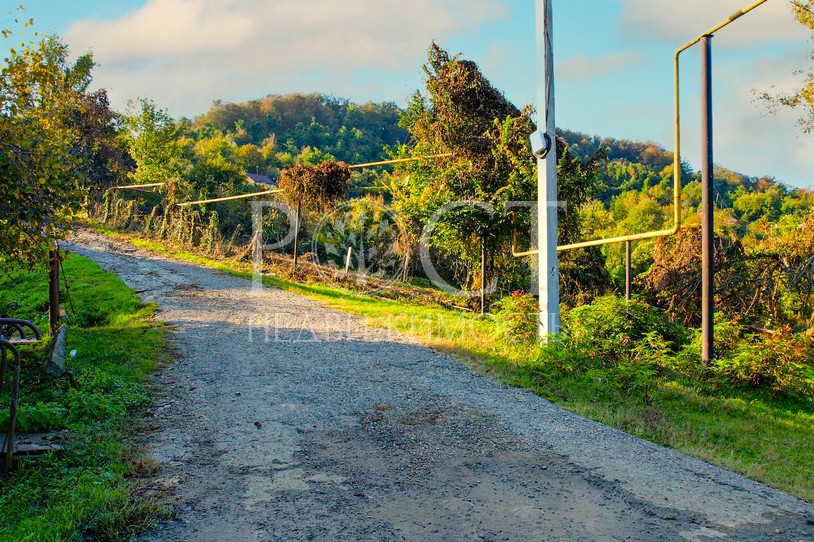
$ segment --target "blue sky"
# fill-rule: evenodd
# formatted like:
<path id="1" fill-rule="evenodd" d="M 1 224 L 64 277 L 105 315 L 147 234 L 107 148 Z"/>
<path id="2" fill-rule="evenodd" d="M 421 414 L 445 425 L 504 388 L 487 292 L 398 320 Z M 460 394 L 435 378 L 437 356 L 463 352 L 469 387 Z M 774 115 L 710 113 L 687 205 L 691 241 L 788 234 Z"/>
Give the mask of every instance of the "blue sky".
<path id="1" fill-rule="evenodd" d="M 175 116 L 192 116 L 204 112 L 213 100 L 240 101 L 274 93 L 319 91 L 360 101 L 394 101 L 403 105 L 414 90 L 422 87 L 421 65 L 431 40 L 478 63 L 491 81 L 519 106 L 535 99 L 535 0 L 144 0 L 20 0 L 40 33 L 60 33 L 75 53 L 92 50 L 100 66 L 96 69 L 95 84 L 109 89 L 114 107 L 123 109 L 128 99 L 148 95 Z M 677 47 L 750 2 L 738 0 L 554 0 L 557 125 L 595 135 L 653 141 L 667 148 L 673 149 L 673 91 L 672 54 Z M 801 133 L 793 111 L 768 116 L 764 106 L 755 100 L 755 91 L 792 88 L 801 78 L 793 73 L 809 63 L 810 37 L 792 18 L 786 0 L 771 0 L 714 37 L 715 95 L 715 162 L 750 175 L 772 175 L 793 186 L 814 187 L 814 136 Z M 686 158 L 697 167 L 699 154 L 698 51 L 693 49 L 682 60 L 683 147 Z"/>

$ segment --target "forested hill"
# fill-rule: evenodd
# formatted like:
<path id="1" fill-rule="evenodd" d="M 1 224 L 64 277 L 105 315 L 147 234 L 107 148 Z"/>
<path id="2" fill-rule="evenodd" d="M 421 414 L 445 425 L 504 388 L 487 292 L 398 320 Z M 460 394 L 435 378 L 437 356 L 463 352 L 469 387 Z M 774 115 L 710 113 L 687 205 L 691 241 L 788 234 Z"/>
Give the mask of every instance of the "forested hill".
<path id="1" fill-rule="evenodd" d="M 626 191 L 649 192 L 655 196 L 670 195 L 673 181 L 674 154 L 652 142 L 637 142 L 607 137 L 601 138 L 567 130 L 558 132 L 568 143 L 570 151 L 584 161 L 598 152 L 603 152 L 606 158 L 598 173 L 596 198 L 608 205 L 613 198 Z M 772 177 L 754 177 L 717 166 L 714 172 L 714 184 L 717 206 L 723 208 L 748 206 L 745 198 L 739 205 L 735 202 L 747 193 L 768 193 L 775 197 L 796 192 Z M 688 163 L 682 162 L 683 194 L 691 198 L 700 190 L 700 173 L 693 170 Z"/>
<path id="2" fill-rule="evenodd" d="M 265 158 L 262 170 L 271 175 L 295 161 L 315 162 L 317 158 L 334 158 L 351 164 L 376 160 L 382 158 L 384 146 L 393 146 L 408 139 L 408 133 L 398 126 L 401 109 L 393 102 L 356 104 L 344 99 L 318 94 L 290 94 L 286 95 L 270 95 L 264 98 L 241 103 L 227 103 L 216 101 L 208 112 L 192 120 L 192 128 L 200 133 L 217 132 L 230 135 L 236 144 L 256 146 Z"/>
<path id="3" fill-rule="evenodd" d="M 243 148 L 243 154 L 256 156 L 246 169 L 275 176 L 281 169 L 295 162 L 315 163 L 323 159 L 334 159 L 352 163 L 368 162 L 386 158 L 385 148 L 408 142 L 408 133 L 398 125 L 401 109 L 393 102 L 356 104 L 345 99 L 319 94 L 276 95 L 241 103 L 214 102 L 209 111 L 190 122 L 199 139 L 221 133 Z M 673 154 L 653 142 L 640 142 L 589 135 L 562 129 L 559 134 L 568 142 L 571 152 L 585 161 L 601 150 L 607 158 L 600 170 L 595 197 L 607 205 L 624 191 L 648 192 L 657 199 L 669 198 L 671 194 L 673 167 Z M 719 207 L 732 207 L 737 199 L 747 193 L 764 193 L 774 186 L 774 192 L 787 193 L 787 189 L 769 177 L 755 178 L 719 167 L 716 171 L 716 191 Z M 699 176 L 684 162 L 683 174 L 686 196 L 692 198 Z M 740 207 L 755 207 L 756 203 L 743 200 Z M 743 210 L 754 215 L 756 209 Z"/>

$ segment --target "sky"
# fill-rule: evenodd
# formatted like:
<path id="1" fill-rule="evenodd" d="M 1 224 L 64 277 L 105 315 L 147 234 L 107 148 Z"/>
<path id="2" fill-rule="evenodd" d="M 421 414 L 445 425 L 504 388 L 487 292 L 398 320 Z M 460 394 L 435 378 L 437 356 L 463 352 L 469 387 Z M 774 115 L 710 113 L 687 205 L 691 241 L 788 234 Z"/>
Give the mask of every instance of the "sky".
<path id="1" fill-rule="evenodd" d="M 93 86 L 108 89 L 114 109 L 124 109 L 129 99 L 148 96 L 175 117 L 204 114 L 214 100 L 235 102 L 290 92 L 320 92 L 357 101 L 392 101 L 404 106 L 412 93 L 423 88 L 422 64 L 433 40 L 449 51 L 477 62 L 488 79 L 519 107 L 536 99 L 535 6 L 539 0 L 98 0 L 14 0 L 25 5 L 25 18 L 35 18 L 34 31 L 60 34 L 75 55 L 91 50 L 97 63 Z M 655 142 L 669 150 L 674 149 L 674 50 L 752 1 L 739 0 L 553 0 L 556 122 L 561 128 L 602 136 Z M 811 66 L 812 36 L 794 20 L 786 0 L 770 0 L 713 37 L 714 95 L 714 157 L 716 164 L 753 176 L 770 175 L 793 187 L 814 188 L 814 134 L 803 134 L 793 110 L 772 115 L 757 97 L 761 92 L 791 90 L 804 79 L 797 71 Z M 700 52 L 697 46 L 681 55 L 682 152 L 696 169 L 700 162 Z M 7 22 L 14 6 L 0 10 L 0 22 Z"/>

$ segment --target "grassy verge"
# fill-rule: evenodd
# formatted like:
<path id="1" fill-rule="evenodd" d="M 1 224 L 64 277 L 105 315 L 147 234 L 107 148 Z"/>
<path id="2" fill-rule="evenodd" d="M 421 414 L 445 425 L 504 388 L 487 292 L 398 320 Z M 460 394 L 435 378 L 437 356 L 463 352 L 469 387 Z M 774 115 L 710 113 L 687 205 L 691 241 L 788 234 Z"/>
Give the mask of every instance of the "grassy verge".
<path id="1" fill-rule="evenodd" d="M 146 305 L 112 273 L 104 272 L 92 261 L 71 253 L 63 263 L 71 289 L 72 311 L 69 304 L 70 323 L 67 350 L 76 350 L 76 355 L 67 361 L 74 374 L 73 381 L 42 379 L 37 367 L 46 347 L 24 351 L 19 431 L 68 430 L 64 453 L 22 461 L 14 474 L 0 479 L 0 540 L 16 541 L 63 540 L 119 540 L 152 524 L 166 511 L 159 506 L 133 498 L 128 478 L 138 474 L 143 464 L 131 440 L 133 429 L 138 427 L 137 415 L 151 404 L 151 394 L 146 384 L 147 377 L 168 359 L 164 330 L 153 321 L 154 305 Z M 0 279 L 0 309 L 15 317 L 31 319 L 44 331 L 47 327 L 47 276 L 45 271 L 34 271 Z M 8 413 L 5 407 L 0 413 L 7 425 Z M 8 405 L 8 392 L 4 392 L 1 405 Z"/>
<path id="2" fill-rule="evenodd" d="M 475 368 L 514 385 L 530 389 L 567 409 L 648 440 L 673 448 L 781 489 L 814 503 L 814 405 L 810 401 L 781 399 L 764 391 L 722 386 L 711 387 L 702 379 L 683 378 L 668 374 L 653 375 L 642 388 L 623 381 L 617 368 L 597 367 L 587 371 L 551 370 L 550 361 L 567 354 L 548 351 L 549 366 L 540 365 L 540 348 L 513 340 L 502 321 L 442 308 L 378 299 L 347 289 L 315 284 L 300 284 L 265 276 L 266 284 L 310 297 L 332 308 L 362 317 L 368 325 L 389 329 L 418 338 L 426 345 L 463 359 Z M 249 265 L 245 263 L 210 259 L 133 236 L 123 236 L 137 246 L 242 277 L 250 277 Z M 566 369 L 571 360 L 563 359 L 562 366 Z"/>

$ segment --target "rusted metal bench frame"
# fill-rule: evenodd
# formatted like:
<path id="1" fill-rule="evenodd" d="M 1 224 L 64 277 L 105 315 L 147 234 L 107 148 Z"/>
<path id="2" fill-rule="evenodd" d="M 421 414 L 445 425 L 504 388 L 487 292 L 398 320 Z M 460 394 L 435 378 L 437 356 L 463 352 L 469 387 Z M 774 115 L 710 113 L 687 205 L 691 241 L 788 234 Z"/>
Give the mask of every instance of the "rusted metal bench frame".
<path id="1" fill-rule="evenodd" d="M 4 471 L 10 471 L 14 461 L 14 442 L 17 413 L 19 402 L 20 370 L 20 355 L 18 347 L 33 344 L 41 340 L 42 336 L 37 326 L 27 320 L 8 318 L 0 318 L 0 389 L 5 386 L 6 365 L 8 360 L 7 352 L 11 352 L 13 359 L 11 387 L 11 398 L 9 422 L 4 445 L 5 451 Z"/>

